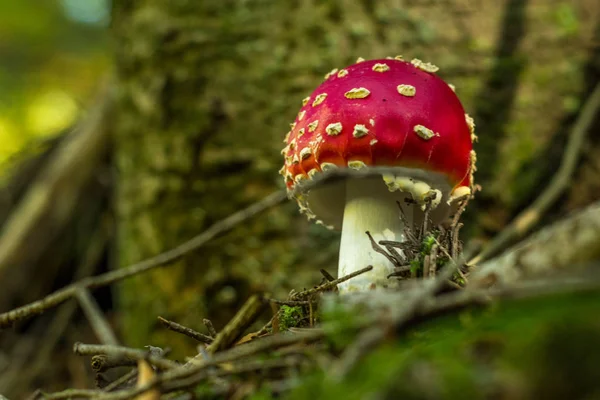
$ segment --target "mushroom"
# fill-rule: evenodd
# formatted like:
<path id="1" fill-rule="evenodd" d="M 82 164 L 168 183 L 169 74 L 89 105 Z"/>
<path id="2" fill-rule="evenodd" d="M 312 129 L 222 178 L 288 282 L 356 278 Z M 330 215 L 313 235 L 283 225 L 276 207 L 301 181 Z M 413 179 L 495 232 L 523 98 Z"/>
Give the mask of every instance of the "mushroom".
<path id="1" fill-rule="evenodd" d="M 370 230 L 375 240 L 404 241 L 404 223 L 396 202 L 400 202 L 407 224 L 422 222 L 426 202 L 430 201 L 430 216 L 435 224 L 448 217 L 456 200 L 471 195 L 476 157 L 471 145 L 475 137 L 473 120 L 467 115 L 452 88 L 434 73 L 439 68 L 416 59 L 408 62 L 398 58 L 363 61 L 328 74 L 325 80 L 311 95 L 302 101 L 302 107 L 285 140 L 286 146 L 283 150 L 285 163 L 280 172 L 284 177 L 288 192 L 295 197 L 302 213 L 331 229 L 341 229 L 338 276 L 344 276 L 372 264 L 373 270 L 339 285 L 340 293 L 366 290 L 389 285 L 388 275 L 394 271 L 394 264 L 373 250 L 365 232 Z M 330 171 L 342 168 L 361 170 L 374 167 L 391 167 L 386 173 L 366 178 L 349 178 L 304 190 L 304 183 Z"/>

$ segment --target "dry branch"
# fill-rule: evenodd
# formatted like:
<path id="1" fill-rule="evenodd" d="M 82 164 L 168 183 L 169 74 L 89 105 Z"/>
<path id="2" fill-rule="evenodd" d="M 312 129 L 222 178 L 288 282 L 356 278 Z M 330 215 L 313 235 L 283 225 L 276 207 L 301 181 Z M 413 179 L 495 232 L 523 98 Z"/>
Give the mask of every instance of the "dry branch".
<path id="1" fill-rule="evenodd" d="M 177 323 L 166 319 L 159 316 L 158 319 L 167 329 L 180 333 L 184 335 L 192 338 L 200 342 L 208 344 L 212 343 L 215 337 L 208 336 L 194 330 L 190 328 Z"/>
<path id="2" fill-rule="evenodd" d="M 84 287 L 79 287 L 76 291 L 75 295 L 78 300 L 80 305 L 94 332 L 101 343 L 108 345 L 113 345 L 115 346 L 119 344 L 117 339 L 114 333 L 95 300 L 91 295 L 88 289 Z"/>
<path id="3" fill-rule="evenodd" d="M 207 350 L 209 354 L 229 348 L 237 340 L 242 336 L 245 331 L 256 319 L 264 309 L 268 303 L 262 296 L 256 295 L 252 295 L 227 325 L 218 333 L 214 340 L 210 345 Z"/>
<path id="4" fill-rule="evenodd" d="M 180 364 L 166 359 L 161 356 L 159 351 L 135 349 L 121 346 L 99 345 L 95 345 L 79 343 L 75 343 L 73 347 L 74 353 L 78 355 L 98 355 L 100 354 L 112 357 L 114 359 L 118 358 L 128 360 L 146 360 L 151 364 L 162 369 L 172 369 L 180 366 Z M 114 366 L 119 365 L 114 361 L 110 362 L 106 361 L 104 368 L 96 367 L 95 369 L 99 371 L 107 369 L 107 365 Z"/>
<path id="5" fill-rule="evenodd" d="M 136 275 L 173 262 L 204 245 L 215 237 L 233 228 L 239 224 L 272 207 L 286 200 L 285 192 L 278 191 L 216 223 L 200 234 L 175 248 L 127 267 L 90 278 L 85 278 L 53 293 L 40 300 L 4 313 L 0 314 L 0 329 L 12 326 L 15 322 L 24 320 L 40 314 L 61 304 L 75 295 L 78 288 L 83 287 L 91 290 L 111 284 Z"/>
<path id="6" fill-rule="evenodd" d="M 205 318 L 204 320 L 203 318 L 203 322 L 207 329 L 211 337 L 213 337 L 213 338 L 217 336 L 217 332 L 211 320 Z"/>
<path id="7" fill-rule="evenodd" d="M 336 287 L 338 284 L 346 281 L 360 275 L 373 269 L 373 266 L 368 266 L 360 270 L 359 270 L 340 278 L 325 283 L 317 287 L 296 293 L 291 296 L 291 300 L 295 301 L 301 299 L 309 297 L 317 293 L 326 291 Z"/>

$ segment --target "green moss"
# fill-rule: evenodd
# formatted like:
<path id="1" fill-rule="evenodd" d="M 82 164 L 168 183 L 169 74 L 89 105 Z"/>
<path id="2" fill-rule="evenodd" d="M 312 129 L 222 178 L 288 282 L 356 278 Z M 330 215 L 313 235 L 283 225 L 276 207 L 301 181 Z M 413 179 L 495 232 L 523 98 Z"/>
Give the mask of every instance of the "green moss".
<path id="1" fill-rule="evenodd" d="M 473 399 L 488 398 L 492 394 L 505 398 L 534 398 L 555 399 L 598 398 L 597 383 L 600 379 L 600 321 L 593 316 L 600 315 L 600 293 L 558 295 L 539 299 L 506 302 L 483 310 L 469 310 L 433 319 L 415 327 L 401 336 L 385 344 L 360 362 L 347 378 L 340 382 L 334 382 L 328 379 L 323 371 L 315 373 L 290 395 L 289 399 L 302 399 L 314 396 L 321 398 L 350 400 L 367 398 L 442 399 L 468 398 Z"/>
<path id="2" fill-rule="evenodd" d="M 303 308 L 300 306 L 292 306 L 282 305 L 279 311 L 279 326 L 282 331 L 288 330 L 290 328 L 299 326 L 306 317 L 304 314 Z"/>
<path id="3" fill-rule="evenodd" d="M 436 243 L 441 240 L 440 237 L 440 232 L 437 230 L 433 230 L 426 234 L 422 240 L 420 244 L 419 252 L 416 258 L 410 261 L 410 270 L 413 276 L 419 276 L 419 277 L 423 275 L 424 263 L 425 257 L 431 254 L 431 250 Z M 438 253 L 436 260 L 436 265 L 438 270 L 442 267 L 448 262 L 448 258 L 442 253 Z"/>
<path id="4" fill-rule="evenodd" d="M 574 37 L 578 35 L 580 30 L 580 22 L 576 10 L 572 4 L 568 3 L 564 3 L 556 7 L 554 11 L 553 16 L 554 22 L 557 29 L 558 34 L 563 37 Z"/>

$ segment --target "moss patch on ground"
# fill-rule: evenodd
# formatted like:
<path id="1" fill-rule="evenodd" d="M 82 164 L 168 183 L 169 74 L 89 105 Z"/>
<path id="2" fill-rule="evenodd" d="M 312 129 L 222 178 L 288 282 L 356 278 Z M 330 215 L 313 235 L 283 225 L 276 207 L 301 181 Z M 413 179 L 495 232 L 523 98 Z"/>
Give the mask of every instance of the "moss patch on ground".
<path id="1" fill-rule="evenodd" d="M 420 324 L 390 340 L 368 356 L 343 380 L 335 381 L 327 377 L 328 371 L 316 372 L 289 396 L 290 399 L 320 398 L 349 400 L 370 398 L 439 399 L 467 398 L 472 399 L 497 398 L 524 399 L 599 399 L 600 365 L 600 293 L 586 294 L 556 295 L 537 299 L 505 301 L 487 309 L 472 309 L 438 317 Z"/>

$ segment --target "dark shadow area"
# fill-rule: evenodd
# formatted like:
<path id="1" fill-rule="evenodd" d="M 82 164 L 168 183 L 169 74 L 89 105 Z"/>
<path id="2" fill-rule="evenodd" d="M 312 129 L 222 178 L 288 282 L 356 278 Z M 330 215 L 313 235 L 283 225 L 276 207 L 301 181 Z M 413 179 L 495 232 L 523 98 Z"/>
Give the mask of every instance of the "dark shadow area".
<path id="1" fill-rule="evenodd" d="M 524 0 L 510 0 L 506 4 L 496 47 L 494 64 L 490 70 L 480 91 L 476 97 L 475 104 L 474 118 L 479 139 L 475 147 L 478 159 L 475 182 L 483 186 L 483 191 L 478 193 L 463 216 L 466 225 L 465 234 L 471 238 L 480 228 L 476 216 L 482 213 L 482 210 L 490 209 L 495 203 L 493 195 L 484 188 L 493 182 L 499 155 L 499 145 L 505 135 L 505 130 L 513 108 L 522 72 L 526 64 L 526 57 L 518 55 L 518 50 L 522 40 L 525 36 L 527 20 L 526 9 L 528 1 Z"/>
<path id="2" fill-rule="evenodd" d="M 486 161 L 478 164 L 477 181 L 483 185 L 492 181 L 498 158 L 498 146 L 505 134 L 505 127 L 509 120 L 522 72 L 526 63 L 525 57 L 518 54 L 518 50 L 522 40 L 525 36 L 527 19 L 526 10 L 528 0 L 509 0 L 505 7 L 500 36 L 499 36 L 495 53 L 495 62 L 480 92 L 476 97 L 475 103 L 476 107 L 474 114 L 480 141 L 476 147 L 478 158 Z"/>

